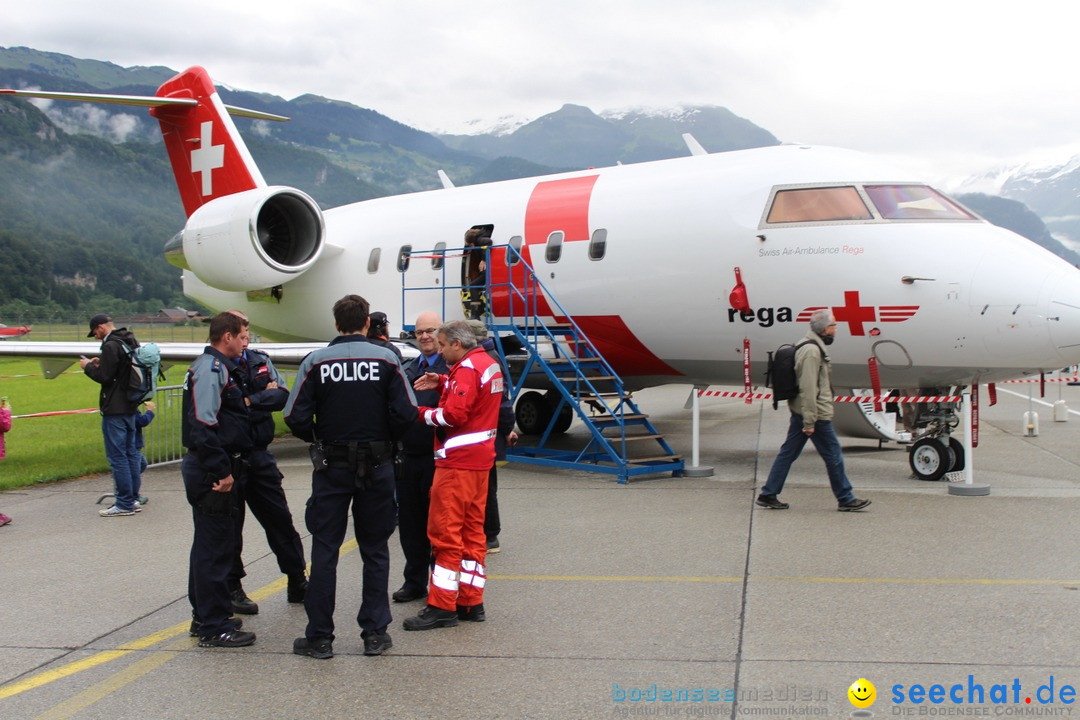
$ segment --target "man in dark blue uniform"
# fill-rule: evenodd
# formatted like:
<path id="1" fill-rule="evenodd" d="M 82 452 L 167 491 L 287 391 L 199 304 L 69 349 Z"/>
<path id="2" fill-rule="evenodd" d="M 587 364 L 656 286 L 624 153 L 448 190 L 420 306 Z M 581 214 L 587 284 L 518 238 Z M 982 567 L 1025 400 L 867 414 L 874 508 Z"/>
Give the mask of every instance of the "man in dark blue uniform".
<path id="1" fill-rule="evenodd" d="M 268 543 L 277 560 L 280 570 L 288 577 L 287 600 L 291 603 L 302 603 L 307 585 L 303 547 L 282 487 L 283 476 L 268 448 L 275 436 L 275 424 L 272 412 L 283 410 L 289 394 L 287 385 L 265 353 L 248 347 L 245 340 L 245 349 L 235 361 L 243 378 L 250 411 L 252 445 L 247 476 L 237 488 L 236 549 L 233 566 L 229 578 L 229 588 L 234 612 L 241 614 L 258 614 L 258 605 L 247 596 L 240 581 L 246 575 L 242 558 L 245 503 L 265 530 Z M 248 328 L 248 318 L 239 310 L 229 310 Z"/>
<path id="2" fill-rule="evenodd" d="M 395 602 L 406 602 L 427 598 L 431 547 L 427 532 L 429 497 L 435 470 L 434 447 L 434 427 L 415 422 L 410 426 L 402 440 L 402 472 L 397 480 L 398 520 L 399 538 L 405 559 L 404 584 L 391 596 Z M 446 376 L 450 371 L 438 349 L 437 332 L 442 323 L 438 315 L 431 312 L 423 312 L 416 319 L 415 332 L 421 356 L 406 362 L 405 372 L 409 387 L 427 371 Z M 439 401 L 440 390 L 414 391 L 418 405 L 436 407 Z"/>
<path id="3" fill-rule="evenodd" d="M 235 537 L 234 521 L 236 500 L 233 490 L 238 476 L 243 477 L 251 448 L 250 420 L 242 383 L 232 359 L 242 352 L 247 331 L 237 316 L 221 312 L 210 323 L 210 344 L 193 363 L 185 378 L 183 397 L 182 440 L 188 450 L 183 459 L 181 469 L 187 499 L 193 510 L 194 535 L 189 564 L 189 597 L 193 610 L 192 632 L 198 633 L 200 647 L 241 647 L 254 644 L 256 634 L 240 630 L 237 622 L 231 619 L 232 607 L 226 580 L 233 561 Z"/>
<path id="4" fill-rule="evenodd" d="M 391 620 L 388 598 L 389 560 L 388 543 L 395 521 L 393 443 L 417 417 L 415 399 L 395 354 L 368 341 L 369 304 L 359 295 L 348 295 L 334 304 L 333 313 L 339 335 L 326 347 L 310 353 L 301 364 L 283 416 L 295 436 L 312 443 L 312 495 L 307 504 L 306 525 L 312 536 L 312 568 L 305 600 L 308 622 L 304 636 L 294 640 L 293 653 L 321 659 L 333 657 L 336 572 L 339 551 L 345 535 L 351 505 L 355 532 L 363 565 L 362 602 L 357 616 L 366 655 L 378 655 L 393 646 L 386 629 Z"/>

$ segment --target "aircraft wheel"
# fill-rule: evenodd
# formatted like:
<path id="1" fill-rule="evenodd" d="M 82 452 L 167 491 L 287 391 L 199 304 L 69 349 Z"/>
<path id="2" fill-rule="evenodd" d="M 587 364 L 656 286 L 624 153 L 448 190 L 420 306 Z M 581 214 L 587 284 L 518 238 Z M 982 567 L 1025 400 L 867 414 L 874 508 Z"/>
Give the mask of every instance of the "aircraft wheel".
<path id="1" fill-rule="evenodd" d="M 950 437 L 949 442 L 949 449 L 954 453 L 954 461 L 950 469 L 951 472 L 958 472 L 964 470 L 966 464 L 964 447 L 962 443 L 954 438 Z"/>
<path id="2" fill-rule="evenodd" d="M 515 412 L 516 423 L 523 434 L 530 435 L 538 435 L 543 433 L 551 420 L 552 414 L 552 407 L 542 393 L 534 391 L 523 393 L 516 403 Z"/>
<path id="3" fill-rule="evenodd" d="M 918 479 L 926 481 L 936 481 L 942 478 L 955 462 L 955 457 L 951 449 L 938 438 L 922 438 L 912 446 L 909 456 L 909 463 L 912 470 Z"/>
<path id="4" fill-rule="evenodd" d="M 556 433 L 565 433 L 569 428 L 572 423 L 574 417 L 574 413 L 570 406 L 566 404 L 564 404 L 552 430 Z"/>

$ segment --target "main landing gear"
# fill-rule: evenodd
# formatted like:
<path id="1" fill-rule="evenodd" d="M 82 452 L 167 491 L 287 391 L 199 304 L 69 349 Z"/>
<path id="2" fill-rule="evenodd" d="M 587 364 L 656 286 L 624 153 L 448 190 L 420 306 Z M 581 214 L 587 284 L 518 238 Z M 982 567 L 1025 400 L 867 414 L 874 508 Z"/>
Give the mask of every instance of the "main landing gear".
<path id="1" fill-rule="evenodd" d="M 526 435 L 541 435 L 548 427 L 552 420 L 555 408 L 560 398 L 556 393 L 550 392 L 545 394 L 535 391 L 530 391 L 521 395 L 517 401 L 515 408 L 515 418 L 519 429 Z M 569 428 L 573 420 L 574 413 L 570 406 L 564 403 L 555 424 L 551 430 L 555 433 L 563 433 Z"/>

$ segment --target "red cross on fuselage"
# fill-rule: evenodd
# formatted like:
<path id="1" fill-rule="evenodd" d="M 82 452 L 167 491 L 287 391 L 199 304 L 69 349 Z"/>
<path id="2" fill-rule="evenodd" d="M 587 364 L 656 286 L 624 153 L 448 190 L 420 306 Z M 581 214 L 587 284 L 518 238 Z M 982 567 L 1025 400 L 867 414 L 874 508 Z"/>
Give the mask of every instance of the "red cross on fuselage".
<path id="1" fill-rule="evenodd" d="M 837 322 L 847 322 L 852 336 L 864 336 L 863 322 L 874 322 L 876 318 L 876 311 L 874 306 L 860 306 L 859 291 L 844 291 L 845 305 L 832 308 L 834 316 Z"/>

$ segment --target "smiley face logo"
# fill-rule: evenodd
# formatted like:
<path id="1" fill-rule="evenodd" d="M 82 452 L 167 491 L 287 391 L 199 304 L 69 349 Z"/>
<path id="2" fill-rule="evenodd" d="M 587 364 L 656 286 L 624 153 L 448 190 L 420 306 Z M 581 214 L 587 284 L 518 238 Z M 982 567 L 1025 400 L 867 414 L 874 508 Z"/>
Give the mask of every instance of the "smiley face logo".
<path id="1" fill-rule="evenodd" d="M 875 686 L 864 678 L 860 678 L 849 687 L 848 692 L 849 701 L 857 708 L 866 708 L 873 704 L 876 698 L 876 690 Z"/>

